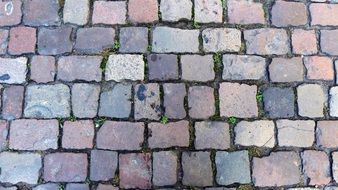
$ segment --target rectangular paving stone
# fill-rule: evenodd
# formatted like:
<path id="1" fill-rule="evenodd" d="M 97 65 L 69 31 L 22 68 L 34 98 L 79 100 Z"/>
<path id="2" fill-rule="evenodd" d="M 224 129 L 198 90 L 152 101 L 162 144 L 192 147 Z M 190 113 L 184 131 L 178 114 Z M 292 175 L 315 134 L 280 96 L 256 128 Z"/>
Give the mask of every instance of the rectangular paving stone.
<path id="1" fill-rule="evenodd" d="M 187 30 L 167 27 L 163 26 L 164 27 L 157 27 L 153 30 L 152 47 L 152 51 L 158 53 L 191 53 L 198 52 L 199 50 L 199 31 L 197 30 Z"/>
<path id="2" fill-rule="evenodd" d="M 215 153 L 217 154 L 215 159 L 217 171 L 216 180 L 218 184 L 224 185 L 228 185 L 236 183 L 242 184 L 246 184 L 251 182 L 250 169 L 250 164 L 248 151 L 239 151 L 228 153 L 229 152 L 219 151 Z"/>
<path id="3" fill-rule="evenodd" d="M 320 151 L 308 150 L 306 151 L 305 151 L 301 154 L 304 172 L 309 185 L 325 185 L 329 184 L 331 180 L 330 171 L 330 163 L 328 155 L 324 152 Z"/>
<path id="4" fill-rule="evenodd" d="M 59 2 L 56 0 L 23 0 L 23 16 L 23 22 L 25 25 L 36 26 L 52 26 L 59 25 L 60 23 L 60 19 L 58 14 L 59 8 Z M 43 9 L 40 8 L 43 7 Z"/>
<path id="5" fill-rule="evenodd" d="M 41 184 L 37 186 L 34 187 L 33 190 L 58 190 L 59 186 L 59 184 L 53 183 L 44 183 L 46 184 Z"/>
<path id="6" fill-rule="evenodd" d="M 110 25 L 119 24 L 124 24 L 126 23 L 127 7 L 126 1 L 118 1 L 114 2 L 110 1 L 95 1 L 93 6 L 94 6 L 93 10 L 92 21 L 93 24 L 106 24 Z"/>
<path id="7" fill-rule="evenodd" d="M 298 54 L 308 55 L 315 54 L 318 52 L 317 47 L 317 39 L 315 30 L 310 30 L 296 29 L 292 31 L 292 45 L 293 53 Z"/>
<path id="8" fill-rule="evenodd" d="M 149 135 L 148 142 L 150 148 L 160 148 L 181 147 L 188 147 L 189 145 L 189 136 L 190 138 L 189 129 L 189 122 L 187 121 L 179 121 L 177 122 L 171 122 L 166 124 L 156 123 L 149 123 L 148 126 L 148 131 Z M 180 131 L 179 133 L 176 131 Z"/>
<path id="9" fill-rule="evenodd" d="M 69 183 L 66 185 L 66 189 L 64 190 L 89 190 L 89 184 L 83 184 L 73 183 Z"/>
<path id="10" fill-rule="evenodd" d="M 76 41 L 74 48 L 77 52 L 90 54 L 94 54 L 102 52 L 105 49 L 112 48 L 114 44 L 115 32 L 116 31 L 112 28 L 96 27 L 92 27 L 88 28 L 80 28 L 77 30 Z"/>
<path id="11" fill-rule="evenodd" d="M 31 27 L 25 27 L 21 26 L 19 27 L 15 27 L 10 29 L 10 35 L 8 47 L 8 53 L 12 55 L 19 55 L 27 53 L 34 53 L 37 39 L 36 41 L 36 29 Z"/>
<path id="12" fill-rule="evenodd" d="M 252 175 L 252 179 L 255 186 L 260 187 L 278 187 L 287 185 L 291 185 L 298 184 L 301 178 L 301 173 L 300 169 L 301 161 L 298 153 L 289 151 L 283 151 L 279 152 L 272 152 L 269 156 L 260 158 L 253 157 Z"/>
<path id="13" fill-rule="evenodd" d="M 249 85 L 236 83 L 229 83 L 225 82 L 220 84 L 219 92 L 220 106 L 220 115 L 222 116 L 229 117 L 250 118 L 258 116 L 258 109 L 256 99 L 257 90 L 257 86 L 253 85 Z M 230 92 L 229 89 L 233 89 Z"/>
<path id="14" fill-rule="evenodd" d="M 57 84 L 53 85 L 31 85 L 26 88 L 25 102 L 24 115 L 25 117 L 38 118 L 64 118 L 70 116 L 70 91 L 69 87 L 63 84 Z"/>
<path id="15" fill-rule="evenodd" d="M 331 55 L 338 55 L 338 48 L 334 42 L 337 40 L 338 40 L 338 30 L 321 30 L 320 33 L 320 44 L 322 52 Z"/>
<path id="16" fill-rule="evenodd" d="M 194 0 L 194 20 L 195 22 L 204 23 L 221 23 L 222 21 L 223 15 L 223 11 L 222 2 L 217 0 L 211 0 L 207 1 L 203 0 Z"/>
<path id="17" fill-rule="evenodd" d="M 327 95 L 326 95 L 322 86 L 318 84 L 304 84 L 297 87 L 297 95 L 298 111 L 300 116 L 307 117 L 316 118 L 325 116 L 324 115 L 324 108 L 327 101 Z M 308 95 L 311 94 L 311 96 Z"/>
<path id="18" fill-rule="evenodd" d="M 27 68 L 27 58 L 25 57 L 20 57 L 18 58 L 0 58 L 0 83 L 15 84 L 21 84 L 26 82 L 26 75 L 28 71 Z"/>
<path id="19" fill-rule="evenodd" d="M 265 80 L 266 78 L 266 62 L 265 58 L 258 56 L 241 55 L 237 55 L 225 54 L 222 59 L 223 65 L 223 71 L 222 78 L 225 80 Z"/>
<path id="20" fill-rule="evenodd" d="M 311 80 L 328 80 L 326 81 L 334 80 L 334 67 L 332 59 L 329 57 L 314 56 L 310 56 L 308 57 L 304 57 L 304 64 L 307 70 L 307 78 Z"/>
<path id="21" fill-rule="evenodd" d="M 149 83 L 147 84 L 139 84 L 134 87 L 135 96 L 134 97 L 134 117 L 136 120 L 143 119 L 159 120 L 161 116 L 162 112 L 160 104 L 160 92 L 159 85 L 155 83 Z"/>
<path id="22" fill-rule="evenodd" d="M 214 115 L 215 113 L 215 106 L 214 89 L 210 87 L 206 86 L 193 86 L 189 88 L 188 97 L 189 116 L 193 118 L 206 119 Z"/>
<path id="23" fill-rule="evenodd" d="M 183 152 L 182 155 L 182 161 L 183 177 L 182 181 L 183 185 L 192 186 L 196 186 L 200 187 L 207 186 L 211 186 L 213 183 L 213 175 L 210 157 L 210 153 L 208 152 L 204 152 L 200 151 L 202 152 Z"/>
<path id="24" fill-rule="evenodd" d="M 273 82 L 299 82 L 304 80 L 304 66 L 301 57 L 294 57 L 292 58 L 273 58 L 271 63 L 269 66 L 269 72 L 270 80 Z"/>
<path id="25" fill-rule="evenodd" d="M 86 180 L 88 163 L 87 158 L 87 154 L 81 153 L 50 153 L 52 154 L 47 154 L 44 158 L 43 179 L 48 182 L 83 182 Z"/>
<path id="26" fill-rule="evenodd" d="M 119 190 L 119 188 L 117 187 L 112 186 L 114 185 L 102 184 L 98 184 L 97 189 L 95 190 Z"/>
<path id="27" fill-rule="evenodd" d="M 289 38 L 287 35 L 286 31 L 283 29 L 262 28 L 260 29 L 245 30 L 244 33 L 244 38 L 246 42 L 246 53 L 248 54 L 269 55 L 269 54 L 282 55 L 287 54 L 290 50 L 290 45 Z"/>
<path id="28" fill-rule="evenodd" d="M 62 147 L 66 149 L 80 149 L 93 148 L 93 143 L 95 131 L 94 126 L 94 122 L 91 120 L 79 120 L 74 122 L 68 121 L 64 122 L 63 127 L 62 143 Z"/>
<path id="29" fill-rule="evenodd" d="M 39 54 L 44 55 L 56 55 L 60 54 L 69 53 L 72 51 L 73 47 L 73 43 L 71 39 L 71 35 L 72 29 L 71 27 L 67 27 L 63 26 L 65 27 L 54 28 L 56 29 L 43 28 L 39 29 L 38 36 L 38 50 Z M 46 1 L 44 0 L 38 0 L 41 1 Z"/>
<path id="30" fill-rule="evenodd" d="M 6 149 L 7 147 L 8 142 L 7 141 L 8 132 L 9 124 L 4 120 L 0 120 L 0 152 Z"/>
<path id="31" fill-rule="evenodd" d="M 129 0 L 128 3 L 128 19 L 133 23 L 149 23 L 154 22 L 158 20 L 158 1 L 156 0 Z"/>
<path id="32" fill-rule="evenodd" d="M 198 149 L 229 149 L 231 141 L 230 137 L 229 126 L 228 124 L 224 122 L 208 121 L 205 121 L 201 122 L 196 122 L 195 125 L 195 148 Z"/>
<path id="33" fill-rule="evenodd" d="M 147 153 L 130 153 L 126 154 L 120 154 L 119 156 L 120 188 L 125 188 L 127 189 L 132 188 L 137 189 L 135 188 L 144 189 L 149 189 L 151 188 L 151 184 L 152 168 L 151 154 Z"/>
<path id="34" fill-rule="evenodd" d="M 9 148 L 17 150 L 39 150 L 58 149 L 58 144 L 59 126 L 57 120 L 47 120 L 25 119 L 18 119 L 20 120 L 15 120 L 11 123 L 10 127 L 9 144 Z"/>
<path id="35" fill-rule="evenodd" d="M 103 149 L 116 150 L 140 150 L 144 139 L 144 124 L 140 122 L 134 123 L 136 122 L 126 122 L 106 121 L 100 128 L 97 133 L 96 140 L 96 144 L 97 148 Z"/>
<path id="36" fill-rule="evenodd" d="M 107 181 L 113 178 L 117 169 L 118 163 L 118 152 L 99 150 L 93 150 L 91 151 L 90 162 L 90 179 L 94 181 Z"/>
<path id="37" fill-rule="evenodd" d="M 120 28 L 119 35 L 119 41 L 121 45 L 120 49 L 119 47 L 119 52 L 130 53 L 144 53 L 147 51 L 148 45 L 148 28 L 144 27 L 122 27 L 124 28 Z"/>
<path id="38" fill-rule="evenodd" d="M 15 184 L 21 182 L 31 184 L 37 184 L 38 182 L 40 170 L 42 167 L 42 160 L 40 155 L 36 153 L 21 153 L 7 152 L 4 152 L 0 153 L 0 166 L 1 170 L 0 177 L 0 181 L 3 183 L 8 183 Z"/>
<path id="39" fill-rule="evenodd" d="M 236 52 L 240 51 L 241 45 L 241 31 L 237 29 L 229 28 L 208 28 L 202 31 L 203 47 L 204 51 L 209 52 Z"/>
<path id="40" fill-rule="evenodd" d="M 234 0 L 232 1 L 227 1 L 227 10 L 228 8 L 227 14 L 229 19 L 229 23 L 240 24 L 264 24 L 265 22 L 263 6 L 263 4 L 259 2 L 249 1 L 238 0 Z"/>
<path id="41" fill-rule="evenodd" d="M 169 80 L 175 80 L 179 78 L 178 57 L 177 55 L 171 54 L 151 54 L 147 56 L 148 66 L 148 74 L 149 80 L 158 80 L 162 81 Z"/>
<path id="42" fill-rule="evenodd" d="M 110 55 L 107 64 L 105 71 L 105 80 L 108 81 L 112 80 L 118 82 L 120 82 L 124 80 L 132 80 L 130 81 L 144 80 L 145 64 L 143 59 L 143 55 L 122 54 L 118 54 L 116 55 Z"/>
<path id="43" fill-rule="evenodd" d="M 264 109 L 264 110 L 268 117 L 273 118 L 286 118 L 293 117 L 295 113 L 294 114 L 294 109 L 295 97 L 294 90 L 291 88 L 286 88 L 272 87 L 265 89 L 263 93 Z"/>
<path id="44" fill-rule="evenodd" d="M 77 84 L 73 84 L 71 91 L 72 95 L 71 102 L 72 100 L 72 110 L 75 117 L 84 118 L 93 118 L 97 115 L 98 105 L 100 90 L 100 86 L 95 84 L 79 83 L 75 83 Z"/>
<path id="45" fill-rule="evenodd" d="M 1 1 L 0 4 L 0 8 L 2 13 L 0 16 L 0 26 L 11 26 L 19 24 L 21 22 L 22 12 L 22 1 L 15 0 L 11 0 L 9 1 Z"/>
<path id="46" fill-rule="evenodd" d="M 9 31 L 5 29 L 0 29 L 0 55 L 1 55 L 5 54 L 7 49 L 8 43 Z"/>
<path id="47" fill-rule="evenodd" d="M 207 82 L 208 81 L 214 80 L 215 76 L 214 69 L 214 61 L 212 55 L 203 55 L 205 56 L 197 55 L 182 55 L 180 59 L 181 63 L 182 76 L 182 80 L 193 81 Z"/>
<path id="48" fill-rule="evenodd" d="M 30 63 L 30 79 L 38 83 L 45 83 L 54 81 L 54 78 L 56 73 L 55 58 L 52 56 L 41 56 L 35 55 L 37 56 L 33 56 Z"/>
<path id="49" fill-rule="evenodd" d="M 90 6 L 90 1 L 88 0 L 66 0 L 63 9 L 63 19 L 65 23 L 70 23 L 79 25 L 83 25 L 87 24 L 89 16 Z"/>
<path id="50" fill-rule="evenodd" d="M 8 120 L 12 120 L 18 118 L 20 118 L 22 115 L 22 111 L 24 95 L 24 86 L 9 86 L 3 90 L 2 99 L 2 118 Z"/>
<path id="51" fill-rule="evenodd" d="M 235 133 L 235 144 L 238 145 L 245 146 L 249 146 L 266 147 L 271 148 L 275 147 L 276 142 L 275 135 L 275 125 L 273 121 L 265 120 L 257 120 L 255 121 L 241 121 L 236 125 L 234 129 Z"/>
<path id="52" fill-rule="evenodd" d="M 291 2 L 279 0 L 277 0 L 273 6 L 272 7 L 271 14 L 271 18 L 272 24 L 278 27 L 294 26 L 298 26 L 307 24 L 307 9 L 305 4 L 301 2 Z"/>
<path id="53" fill-rule="evenodd" d="M 309 9 L 311 17 L 311 25 L 331 26 L 337 26 L 338 24 L 338 5 L 335 4 L 313 3 L 311 5 L 310 3 Z"/>
<path id="54" fill-rule="evenodd" d="M 315 122 L 311 120 L 278 120 L 276 121 L 278 133 L 278 145 L 281 147 L 311 147 L 313 144 L 315 140 Z"/>
<path id="55" fill-rule="evenodd" d="M 98 56 L 67 56 L 59 58 L 58 65 L 58 70 L 57 79 L 64 81 L 72 81 L 79 80 L 90 81 L 94 81 L 98 82 L 101 81 L 102 76 L 102 72 L 100 68 L 102 57 Z"/>
<path id="56" fill-rule="evenodd" d="M 316 142 L 319 147 L 328 148 L 334 148 L 338 147 L 338 138 L 333 138 L 331 137 L 336 137 L 338 134 L 338 121 L 330 121 L 324 120 L 326 121 L 319 121 L 317 122 L 316 135 Z"/>
<path id="57" fill-rule="evenodd" d="M 181 83 L 165 83 L 167 84 L 163 84 L 163 89 L 164 95 L 163 100 L 163 104 L 165 112 L 165 116 L 169 118 L 178 119 L 182 119 L 186 117 L 186 111 L 184 107 L 184 99 L 186 96 L 186 89 L 185 84 Z"/>
<path id="58" fill-rule="evenodd" d="M 102 91 L 100 97 L 100 104 L 99 111 L 98 115 L 101 116 L 117 118 L 127 118 L 130 116 L 131 110 L 131 90 L 132 86 L 130 85 L 118 83 L 108 83 L 103 86 Z"/>
<path id="59" fill-rule="evenodd" d="M 168 0 L 166 1 L 161 1 L 160 4 L 160 8 L 161 18 L 163 21 L 176 22 L 182 20 L 191 20 L 192 16 L 192 4 L 191 0 L 179 0 L 181 1 L 173 0 Z"/>
<path id="60" fill-rule="evenodd" d="M 152 180 L 154 185 L 159 186 L 175 185 L 177 181 L 178 158 L 178 157 L 175 152 L 171 151 L 162 151 L 160 152 L 154 152 L 153 155 L 153 176 Z"/>

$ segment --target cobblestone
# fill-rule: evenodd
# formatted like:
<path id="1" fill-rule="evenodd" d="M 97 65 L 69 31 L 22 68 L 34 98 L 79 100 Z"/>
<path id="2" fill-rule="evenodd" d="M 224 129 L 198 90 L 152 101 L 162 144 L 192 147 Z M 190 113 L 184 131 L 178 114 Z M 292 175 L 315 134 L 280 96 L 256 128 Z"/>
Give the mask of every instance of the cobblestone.
<path id="1" fill-rule="evenodd" d="M 93 150 L 91 151 L 90 170 L 90 179 L 94 181 L 98 181 L 102 180 L 103 181 L 107 181 L 113 178 L 117 169 L 118 161 L 118 156 L 117 152 L 100 150 Z"/>
<path id="2" fill-rule="evenodd" d="M 58 14 L 59 6 L 59 2 L 54 0 L 23 0 L 23 23 L 27 25 L 36 26 L 52 26 L 59 25 L 60 23 L 60 19 Z M 43 9 L 40 8 L 43 7 Z"/>
<path id="3" fill-rule="evenodd" d="M 66 121 L 63 126 L 62 147 L 66 149 L 80 149 L 93 148 L 94 130 L 94 124 L 92 121 L 88 120 L 79 120 L 81 121 L 76 121 L 72 122 Z"/>
<path id="4" fill-rule="evenodd" d="M 54 81 L 54 78 L 56 73 L 55 58 L 51 56 L 34 56 L 31 61 L 30 70 L 31 74 L 30 79 L 38 83 L 45 83 Z"/>
<path id="5" fill-rule="evenodd" d="M 163 81 L 170 80 L 174 80 L 178 79 L 179 75 L 178 66 L 178 59 L 176 55 L 170 54 L 152 54 L 148 56 L 149 78 L 151 80 L 158 80 Z"/>
<path id="6" fill-rule="evenodd" d="M 163 96 L 164 102 L 163 103 L 165 111 L 165 116 L 169 117 L 167 118 L 181 119 L 185 117 L 186 117 L 186 111 L 184 107 L 184 99 L 186 95 L 186 88 L 184 84 L 173 84 L 167 83 L 163 85 L 164 97 Z"/>
<path id="7" fill-rule="evenodd" d="M 282 58 L 274 58 L 269 66 L 270 80 L 273 82 L 299 82 L 304 80 L 304 68 L 301 57 L 295 57 L 290 59 Z"/>
<path id="8" fill-rule="evenodd" d="M 177 22 L 178 21 L 186 19 L 187 20 L 191 20 L 192 16 L 192 2 L 189 0 L 184 0 L 180 1 L 174 0 L 169 0 L 165 1 L 161 1 L 160 6 L 161 17 L 163 21 Z"/>
<path id="9" fill-rule="evenodd" d="M 325 93 L 323 89 L 320 85 L 314 84 L 306 84 L 299 86 L 297 89 L 297 94 L 298 98 L 297 99 L 298 105 L 299 115 L 307 117 L 323 117 L 324 115 L 323 110 L 324 112 L 324 106 L 326 103 L 326 97 Z M 311 96 L 308 95 L 311 94 Z"/>
<path id="10" fill-rule="evenodd" d="M 230 147 L 230 129 L 228 124 L 223 122 L 196 122 L 195 125 L 195 148 L 198 149 L 229 149 Z"/>
<path id="11" fill-rule="evenodd" d="M 72 110 L 75 117 L 84 118 L 94 118 L 97 114 L 98 106 L 98 102 L 100 90 L 100 88 L 98 85 L 92 84 L 81 83 L 77 83 L 72 86 L 71 92 L 72 94 L 71 102 L 72 100 Z"/>
<path id="12" fill-rule="evenodd" d="M 315 138 L 314 136 L 315 132 L 315 122 L 310 120 L 299 120 L 295 121 L 287 120 L 278 120 L 276 121 L 278 133 L 278 140 L 279 146 L 294 147 L 310 147 L 313 145 Z"/>
<path id="13" fill-rule="evenodd" d="M 70 23 L 80 25 L 84 25 L 88 22 L 90 6 L 90 1 L 88 0 L 66 0 L 64 5 L 63 14 L 63 18 L 65 23 Z"/>
<path id="14" fill-rule="evenodd" d="M 206 86 L 194 86 L 189 88 L 188 97 L 189 115 L 193 118 L 207 119 L 215 114 L 215 109 L 213 105 L 215 104 L 214 93 L 214 89 L 210 87 Z"/>
<path id="15" fill-rule="evenodd" d="M 214 64 L 213 59 L 211 55 L 199 56 L 201 55 L 182 55 L 181 58 L 182 80 L 194 81 L 198 81 L 203 82 L 212 81 L 215 77 L 214 68 Z"/>
<path id="16" fill-rule="evenodd" d="M 237 52 L 240 50 L 241 44 L 241 33 L 240 31 L 236 29 L 226 28 L 216 28 L 212 29 L 211 28 L 203 30 L 202 35 L 203 43 L 203 47 L 206 52 L 218 52 L 222 51 L 231 52 Z"/>

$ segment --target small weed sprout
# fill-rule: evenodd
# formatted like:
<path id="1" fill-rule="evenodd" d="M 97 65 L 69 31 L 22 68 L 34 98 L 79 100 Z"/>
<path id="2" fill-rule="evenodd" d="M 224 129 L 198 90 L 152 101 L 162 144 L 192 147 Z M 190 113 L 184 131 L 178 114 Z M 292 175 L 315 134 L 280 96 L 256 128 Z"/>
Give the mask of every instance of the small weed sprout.
<path id="1" fill-rule="evenodd" d="M 167 124 L 168 122 L 168 118 L 166 116 L 162 116 L 160 122 L 163 124 Z"/>
<path id="2" fill-rule="evenodd" d="M 228 119 L 228 123 L 232 125 L 236 124 L 237 122 L 237 118 L 235 117 L 229 117 Z"/>
<path id="3" fill-rule="evenodd" d="M 103 125 L 107 119 L 104 117 L 102 117 L 95 120 L 95 127 L 97 128 Z"/>
<path id="4" fill-rule="evenodd" d="M 114 51 L 118 51 L 120 47 L 121 46 L 119 41 L 116 40 L 114 43 L 113 47 Z"/>
<path id="5" fill-rule="evenodd" d="M 256 96 L 257 103 L 258 102 L 260 103 L 263 102 L 263 93 L 260 91 L 259 91 Z"/>
<path id="6" fill-rule="evenodd" d="M 198 23 L 194 21 L 193 24 L 193 28 L 195 29 L 199 29 L 200 27 L 200 25 Z"/>

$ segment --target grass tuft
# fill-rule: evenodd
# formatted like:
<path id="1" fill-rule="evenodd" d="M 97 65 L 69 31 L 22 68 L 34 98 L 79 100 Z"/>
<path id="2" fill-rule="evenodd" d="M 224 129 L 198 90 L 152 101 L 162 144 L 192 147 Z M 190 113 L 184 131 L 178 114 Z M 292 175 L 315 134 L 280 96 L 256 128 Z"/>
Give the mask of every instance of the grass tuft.
<path id="1" fill-rule="evenodd" d="M 103 125 L 107 119 L 104 117 L 99 117 L 101 118 L 97 118 L 95 121 L 95 127 L 97 128 Z"/>
<path id="2" fill-rule="evenodd" d="M 237 118 L 235 117 L 229 117 L 228 119 L 228 123 L 232 125 L 235 125 L 237 122 Z"/>
<path id="3" fill-rule="evenodd" d="M 164 116 L 161 116 L 160 123 L 163 124 L 167 124 L 168 122 L 168 117 Z"/>

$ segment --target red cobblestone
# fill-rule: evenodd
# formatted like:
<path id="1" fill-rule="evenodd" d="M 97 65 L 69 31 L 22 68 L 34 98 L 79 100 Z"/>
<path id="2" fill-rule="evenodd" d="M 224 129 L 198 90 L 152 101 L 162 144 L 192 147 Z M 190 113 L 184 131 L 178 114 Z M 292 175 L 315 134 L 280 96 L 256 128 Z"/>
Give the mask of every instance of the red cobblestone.
<path id="1" fill-rule="evenodd" d="M 309 8 L 311 16 L 311 25 L 315 25 L 330 26 L 328 25 L 337 26 L 338 24 L 338 5 L 336 4 L 312 3 Z"/>
<path id="2" fill-rule="evenodd" d="M 36 30 L 35 28 L 27 27 L 15 27 L 10 30 L 10 38 L 9 43 L 8 52 L 13 55 L 18 55 L 26 53 L 34 53 L 37 39 L 36 41 Z"/>
<path id="3" fill-rule="evenodd" d="M 330 183 L 331 179 L 329 171 L 330 171 L 330 163 L 329 158 L 325 152 L 316 151 L 310 150 L 302 152 L 303 168 L 306 178 L 308 179 L 309 185 L 325 185 L 329 183 Z"/>
<path id="4" fill-rule="evenodd" d="M 128 6 L 128 10 L 129 20 L 134 23 L 148 23 L 153 22 L 158 20 L 158 4 L 157 0 L 129 0 Z"/>
<path id="5" fill-rule="evenodd" d="M 334 67 L 332 59 L 328 57 L 312 56 L 310 57 L 305 57 L 304 60 L 304 64 L 307 70 L 307 77 L 308 79 L 317 80 L 334 80 Z"/>
<path id="6" fill-rule="evenodd" d="M 93 148 L 94 130 L 94 125 L 93 121 L 89 120 L 80 120 L 74 122 L 66 121 L 63 126 L 62 147 L 68 149 L 78 149 Z"/>
<path id="7" fill-rule="evenodd" d="M 305 25 L 307 22 L 307 13 L 306 6 L 304 3 L 300 2 L 291 2 L 287 1 L 277 0 L 273 6 L 271 11 L 272 15 L 272 24 L 276 26 L 294 26 Z"/>
<path id="8" fill-rule="evenodd" d="M 126 2 L 124 1 L 118 1 L 114 2 L 108 1 L 109 2 L 103 1 L 96 1 L 95 0 L 94 5 L 92 20 L 93 24 L 107 24 L 111 25 L 118 24 L 125 24 L 126 22 L 126 16 L 127 12 L 126 7 Z"/>
<path id="9" fill-rule="evenodd" d="M 264 24 L 265 22 L 263 6 L 263 4 L 258 2 L 241 0 L 229 0 L 231 1 L 227 1 L 228 15 L 229 19 L 229 23 L 242 24 Z"/>
<path id="10" fill-rule="evenodd" d="M 307 30 L 299 29 L 295 29 L 292 33 L 292 41 L 293 51 L 295 54 L 299 54 L 308 55 L 315 54 L 318 52 L 317 47 L 317 42 L 316 35 L 314 30 Z"/>
<path id="11" fill-rule="evenodd" d="M 22 111 L 24 95 L 24 87 L 22 86 L 8 86 L 10 87 L 4 89 L 3 94 L 2 116 L 4 119 L 11 120 L 18 118 L 20 118 L 22 115 Z"/>
<path id="12" fill-rule="evenodd" d="M 0 26 L 12 26 L 20 23 L 21 21 L 22 13 L 21 9 L 22 5 L 22 1 L 15 0 L 13 1 L 1 1 L 0 4 L 1 13 L 4 9 L 4 14 L 1 14 L 0 17 Z"/>

